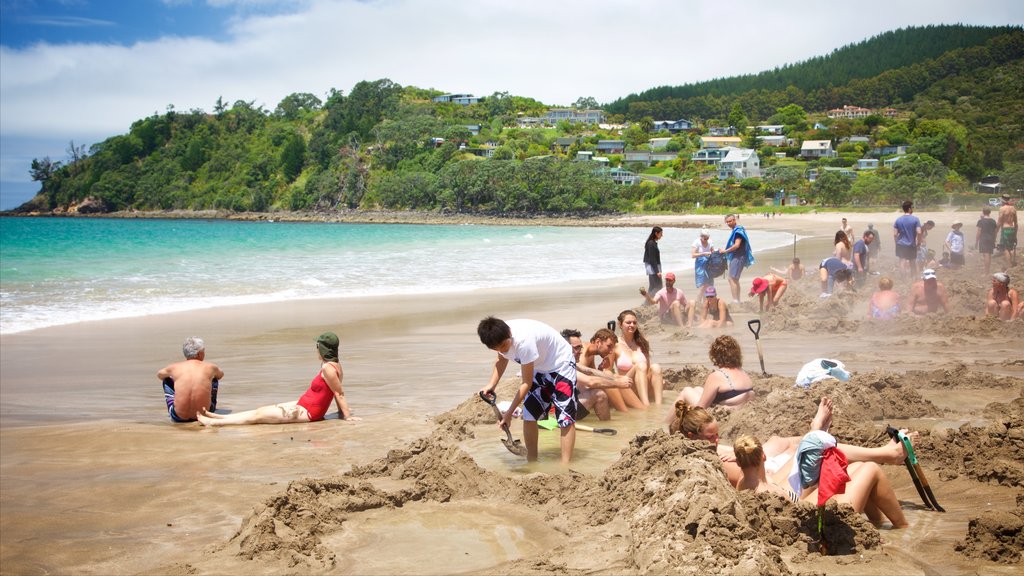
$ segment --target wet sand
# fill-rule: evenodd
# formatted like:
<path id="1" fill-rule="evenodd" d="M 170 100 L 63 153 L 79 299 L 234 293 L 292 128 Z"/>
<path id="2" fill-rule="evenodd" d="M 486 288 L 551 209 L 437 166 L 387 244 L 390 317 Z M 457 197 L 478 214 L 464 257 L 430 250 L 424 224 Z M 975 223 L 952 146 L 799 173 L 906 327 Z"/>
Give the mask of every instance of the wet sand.
<path id="1" fill-rule="evenodd" d="M 529 317 L 591 333 L 626 308 L 637 307 L 643 277 L 591 286 L 567 281 L 547 287 L 434 296 L 304 302 L 231 308 L 75 325 L 0 337 L 0 556 L 3 574 L 82 573 L 323 573 L 376 574 L 586 572 L 628 574 L 675 571 L 879 573 L 1015 573 L 1019 570 L 1024 476 L 1023 323 L 1007 324 L 983 318 L 982 299 L 990 284 L 970 255 L 966 269 L 939 273 L 950 289 L 952 312 L 948 317 L 903 318 L 883 324 L 865 319 L 867 294 L 839 294 L 822 302 L 814 279 L 794 285 L 777 311 L 761 315 L 766 376 L 756 376 L 757 400 L 721 418 L 723 442 L 740 434 L 802 434 L 820 394 L 836 397 L 835 434 L 842 440 L 875 443 L 886 423 L 922 430 L 918 456 L 947 514 L 925 511 L 903 466 L 885 467 L 912 526 L 904 531 L 877 530 L 853 513 L 835 509 L 831 526 L 842 554 L 823 558 L 808 553 L 806 525 L 814 511 L 732 491 L 706 448 L 658 432 L 666 406 L 585 423 L 619 430 L 614 438 L 579 432 L 572 474 L 557 466 L 557 434 L 541 435 L 541 462 L 529 466 L 505 451 L 482 403 L 472 397 L 489 376 L 492 355 L 476 341 L 475 324 L 482 316 Z M 299 397 L 318 367 L 312 340 L 326 329 L 339 333 L 348 402 L 363 421 L 215 429 L 167 423 L 155 370 L 178 359 L 183 336 L 199 334 L 207 341 L 208 357 L 225 370 L 219 409 L 232 412 Z M 718 334 L 647 323 L 644 327 L 672 388 L 701 383 L 708 369 L 707 344 Z M 787 230 L 807 237 L 796 249 L 810 272 L 828 252 L 840 214 L 742 218 L 747 229 Z M 817 357 L 841 358 L 855 374 L 851 382 L 795 390 L 792 379 L 804 362 Z M 748 372 L 761 373 L 747 320 L 758 317 L 756 302 L 748 300 L 733 310 Z M 971 238 L 976 212 L 919 214 L 938 223 L 930 244 L 940 242 L 958 215 Z M 762 255 L 744 275 L 744 295 L 753 276 L 789 262 L 791 249 Z M 886 234 L 896 214 L 849 215 L 858 235 L 869 221 Z M 649 217 L 674 235 L 673 222 L 721 224 L 720 217 Z M 880 269 L 892 268 L 892 238 L 885 236 Z M 678 281 L 688 297 L 694 293 L 691 272 Z M 687 256 L 662 252 L 668 270 Z M 515 380 L 506 377 L 498 394 L 507 397 Z M 1024 279 L 1020 266 L 1010 276 Z"/>

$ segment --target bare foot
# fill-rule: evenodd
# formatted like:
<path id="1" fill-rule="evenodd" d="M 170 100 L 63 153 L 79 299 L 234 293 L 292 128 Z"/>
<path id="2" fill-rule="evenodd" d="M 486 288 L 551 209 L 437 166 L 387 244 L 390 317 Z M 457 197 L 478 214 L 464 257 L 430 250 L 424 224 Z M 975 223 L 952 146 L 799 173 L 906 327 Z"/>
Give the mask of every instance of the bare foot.
<path id="1" fill-rule="evenodd" d="M 199 412 L 196 417 L 200 424 L 204 426 L 217 426 L 221 424 L 217 418 L 211 417 L 212 413 L 208 412 L 207 408 L 201 408 Z"/>
<path id="2" fill-rule="evenodd" d="M 818 409 L 811 423 L 811 429 L 816 430 L 827 431 L 832 423 L 833 402 L 827 397 L 822 397 L 818 407 Z"/>

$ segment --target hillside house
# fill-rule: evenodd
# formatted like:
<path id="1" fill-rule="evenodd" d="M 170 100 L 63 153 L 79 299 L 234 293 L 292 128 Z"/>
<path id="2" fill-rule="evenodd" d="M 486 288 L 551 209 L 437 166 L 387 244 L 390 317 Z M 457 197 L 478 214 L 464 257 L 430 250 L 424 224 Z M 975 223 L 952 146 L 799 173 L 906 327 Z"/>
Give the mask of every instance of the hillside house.
<path id="1" fill-rule="evenodd" d="M 733 125 L 728 127 L 711 127 L 707 130 L 710 136 L 737 136 L 737 130 Z"/>
<path id="2" fill-rule="evenodd" d="M 625 140 L 599 140 L 597 146 L 597 151 L 607 154 L 622 154 L 625 149 Z"/>
<path id="3" fill-rule="evenodd" d="M 759 125 L 755 127 L 758 132 L 764 134 L 769 135 L 778 136 L 783 134 L 784 125 Z"/>
<path id="4" fill-rule="evenodd" d="M 552 151 L 565 154 L 571 146 L 577 143 L 579 139 L 576 137 L 560 137 L 555 140 L 551 147 Z"/>
<path id="5" fill-rule="evenodd" d="M 715 165 L 719 163 L 722 158 L 726 155 L 731 147 L 726 147 L 724 148 L 712 148 L 699 150 L 691 155 L 691 161 L 711 165 Z"/>
<path id="6" fill-rule="evenodd" d="M 856 169 L 859 170 L 873 170 L 879 168 L 879 162 L 877 158 L 862 158 L 857 160 Z"/>
<path id="7" fill-rule="evenodd" d="M 894 156 L 883 161 L 883 165 L 885 168 L 892 169 L 897 162 L 903 158 L 903 156 Z"/>
<path id="8" fill-rule="evenodd" d="M 730 148 L 727 153 L 718 164 L 718 179 L 722 180 L 730 178 L 741 179 L 760 177 L 759 158 L 755 150 L 744 148 Z"/>
<path id="9" fill-rule="evenodd" d="M 605 119 L 605 115 L 603 111 L 598 109 L 579 110 L 568 108 L 550 108 L 542 118 L 545 123 L 553 125 L 563 121 L 571 123 L 599 124 Z"/>
<path id="10" fill-rule="evenodd" d="M 764 135 L 762 136 L 757 136 L 757 140 L 761 146 L 771 146 L 778 147 L 791 145 L 792 140 L 783 135 Z"/>
<path id="11" fill-rule="evenodd" d="M 851 179 L 855 179 L 857 176 L 856 172 L 851 168 L 839 167 L 826 167 L 822 168 L 809 169 L 807 175 L 809 182 L 815 182 L 821 173 L 828 172 L 836 173 L 842 176 L 845 176 Z"/>
<path id="12" fill-rule="evenodd" d="M 818 158 L 830 158 L 837 155 L 835 151 L 832 147 L 832 142 L 829 140 L 807 140 L 802 143 L 800 156 L 807 159 Z"/>
<path id="13" fill-rule="evenodd" d="M 447 94 L 435 97 L 434 96 L 433 101 L 439 103 L 452 103 L 462 105 L 467 105 L 474 104 L 479 102 L 479 97 L 476 97 L 470 94 Z"/>
<path id="14" fill-rule="evenodd" d="M 873 114 L 871 109 L 854 106 L 844 105 L 843 107 L 829 110 L 826 115 L 829 118 L 846 118 L 851 119 L 864 118 Z"/>
<path id="15" fill-rule="evenodd" d="M 672 134 L 693 129 L 693 123 L 685 119 L 673 120 L 657 120 L 653 121 L 653 131 L 657 132 L 662 130 L 666 130 Z"/>
<path id="16" fill-rule="evenodd" d="M 739 147 L 741 143 L 741 138 L 737 136 L 701 136 L 701 148 L 706 149 L 721 148 L 729 146 L 735 147 Z"/>
<path id="17" fill-rule="evenodd" d="M 678 156 L 676 152 L 660 151 L 654 151 L 638 150 L 636 151 L 626 151 L 624 154 L 624 162 L 641 162 L 649 166 L 658 162 L 675 160 Z"/>
<path id="18" fill-rule="evenodd" d="M 648 145 L 651 150 L 655 150 L 664 149 L 671 140 L 671 138 L 666 138 L 653 138 L 648 141 Z"/>
<path id="19" fill-rule="evenodd" d="M 633 172 L 628 170 L 616 167 L 614 168 L 607 169 L 605 173 L 614 183 L 625 185 L 632 185 L 636 184 L 640 181 L 640 177 Z"/>

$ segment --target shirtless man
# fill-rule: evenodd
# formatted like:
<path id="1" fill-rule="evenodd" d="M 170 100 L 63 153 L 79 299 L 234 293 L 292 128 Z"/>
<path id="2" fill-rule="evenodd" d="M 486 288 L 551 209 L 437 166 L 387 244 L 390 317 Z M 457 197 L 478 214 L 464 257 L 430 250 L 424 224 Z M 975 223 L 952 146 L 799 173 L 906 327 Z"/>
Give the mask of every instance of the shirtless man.
<path id="1" fill-rule="evenodd" d="M 616 375 L 610 372 L 613 362 L 618 339 L 614 332 L 606 328 L 601 328 L 593 335 L 589 344 L 583 345 L 577 354 L 574 344 L 573 348 L 577 363 L 577 377 L 580 399 L 584 400 L 584 389 L 594 390 L 605 396 L 606 403 L 620 412 L 627 412 L 629 407 L 642 407 L 632 388 L 632 378 L 624 375 Z M 599 419 L 604 420 L 610 419 L 610 411 L 606 406 L 603 417 L 599 404 L 597 410 Z"/>
<path id="2" fill-rule="evenodd" d="M 601 421 L 609 420 L 611 416 L 609 396 L 605 389 L 610 388 L 629 388 L 632 383 L 630 378 L 618 376 L 593 368 L 595 357 L 605 358 L 614 351 L 617 339 L 614 333 L 607 329 L 598 330 L 589 344 L 584 345 L 579 330 L 567 329 L 561 332 L 572 348 L 577 365 L 577 384 L 579 401 L 587 409 L 594 412 Z"/>
<path id="3" fill-rule="evenodd" d="M 999 210 L 997 220 L 997 227 L 998 231 L 997 240 L 999 244 L 1003 247 L 1005 260 L 1007 269 L 1016 265 L 1016 252 L 1018 225 L 1017 215 L 1016 210 L 1011 201 L 1009 194 L 1005 193 L 1001 196 L 1003 204 Z"/>
<path id="4" fill-rule="evenodd" d="M 921 280 L 917 281 L 911 288 L 908 300 L 907 309 L 917 315 L 922 315 L 938 311 L 940 307 L 944 313 L 948 313 L 948 296 L 944 285 L 938 281 L 934 269 L 925 269 L 922 274 Z"/>
<path id="5" fill-rule="evenodd" d="M 1020 307 L 1019 296 L 1017 290 L 1009 288 L 1010 277 L 1004 273 L 997 273 L 992 275 L 992 287 L 987 297 L 986 310 L 986 315 L 991 316 L 995 316 L 1001 320 L 1010 321 L 1015 319 L 1018 315 Z"/>
<path id="6" fill-rule="evenodd" d="M 172 421 L 178 423 L 195 421 L 197 413 L 206 408 L 211 412 L 215 411 L 219 381 L 224 377 L 223 371 L 214 364 L 205 361 L 205 345 L 203 339 L 196 337 L 189 337 L 183 342 L 182 350 L 186 360 L 171 364 L 157 372 L 157 378 L 162 381 L 168 414 Z"/>
<path id="7" fill-rule="evenodd" d="M 786 269 L 779 269 L 774 267 L 770 267 L 770 270 L 774 273 L 782 275 L 791 280 L 800 280 L 805 274 L 805 269 L 800 260 L 801 259 L 794 257 L 791 263 Z"/>

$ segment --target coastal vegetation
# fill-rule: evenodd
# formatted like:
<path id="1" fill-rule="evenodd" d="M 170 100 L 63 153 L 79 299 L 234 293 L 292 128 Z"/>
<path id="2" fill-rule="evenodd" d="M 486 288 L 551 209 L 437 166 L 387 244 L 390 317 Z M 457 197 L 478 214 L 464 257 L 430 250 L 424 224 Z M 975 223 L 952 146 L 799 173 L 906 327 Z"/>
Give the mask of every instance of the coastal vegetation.
<path id="1" fill-rule="evenodd" d="M 467 105 L 434 101 L 441 91 L 400 85 L 386 79 L 358 82 L 347 94 L 333 89 L 324 100 L 307 92 L 288 95 L 271 111 L 250 101 L 215 102 L 212 111 L 173 109 L 133 122 L 128 132 L 87 147 L 70 143 L 67 160 L 34 159 L 30 170 L 41 191 L 17 212 L 97 212 L 169 210 L 286 211 L 401 210 L 472 214 L 590 214 L 615 212 L 719 210 L 724 207 L 761 206 L 775 198 L 793 195 L 813 205 L 894 205 L 909 197 L 924 205 L 974 195 L 972 184 L 985 175 L 998 174 L 1005 189 L 1024 189 L 1024 29 L 1017 27 L 976 27 L 956 25 L 901 29 L 798 63 L 758 74 L 675 87 L 658 87 L 605 105 L 605 123 L 527 123 L 525 119 L 542 117 L 550 107 L 532 98 L 498 92 Z M 759 151 L 762 177 L 718 180 L 716 168 L 690 159 L 701 146 L 700 136 L 712 127 L 734 127 L 743 144 Z M 667 138 L 663 149 L 675 155 L 651 165 L 626 161 L 628 151 L 648 150 L 651 138 Z M 809 160 L 797 158 L 806 140 L 827 140 L 835 146 L 835 156 Z M 760 146 L 756 125 L 782 125 L 783 146 Z M 829 118 L 827 111 L 849 105 L 887 111 L 854 118 Z M 693 131 L 653 132 L 653 120 L 692 121 Z M 639 174 L 639 185 L 621 185 L 611 178 L 613 167 Z M 623 140 L 625 150 L 603 154 L 597 145 L 604 140 Z M 607 156 L 607 164 L 577 160 L 579 151 Z M 593 98 L 581 97 L 572 107 L 581 110 L 598 107 Z M 879 160 L 878 168 L 851 170 L 865 157 Z"/>

